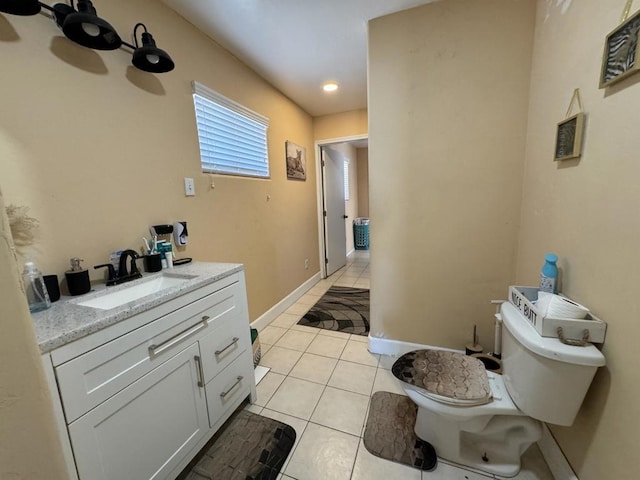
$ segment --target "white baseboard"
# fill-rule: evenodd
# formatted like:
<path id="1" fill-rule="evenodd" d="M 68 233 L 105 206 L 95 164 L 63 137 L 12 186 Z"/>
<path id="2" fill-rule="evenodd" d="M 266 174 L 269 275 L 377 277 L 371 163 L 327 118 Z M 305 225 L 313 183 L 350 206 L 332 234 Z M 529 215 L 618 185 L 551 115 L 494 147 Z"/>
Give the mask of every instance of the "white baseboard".
<path id="1" fill-rule="evenodd" d="M 548 428 L 544 423 L 542 436 L 538 443 L 541 453 L 553 475 L 555 480 L 579 480 L 567 460 Z M 463 351 L 452 349 L 388 339 L 369 335 L 369 339 L 368 348 L 371 353 L 397 357 L 414 350 L 423 349 L 437 349 L 464 353 Z"/>
<path id="2" fill-rule="evenodd" d="M 541 452 L 548 466 L 552 473 L 555 480 L 579 480 L 550 431 L 547 425 L 543 424 L 542 438 L 537 442 Z"/>
<path id="3" fill-rule="evenodd" d="M 254 321 L 251 323 L 251 327 L 261 330 L 283 313 L 311 288 L 320 281 L 320 273 L 318 272 L 306 281 L 283 299 Z"/>

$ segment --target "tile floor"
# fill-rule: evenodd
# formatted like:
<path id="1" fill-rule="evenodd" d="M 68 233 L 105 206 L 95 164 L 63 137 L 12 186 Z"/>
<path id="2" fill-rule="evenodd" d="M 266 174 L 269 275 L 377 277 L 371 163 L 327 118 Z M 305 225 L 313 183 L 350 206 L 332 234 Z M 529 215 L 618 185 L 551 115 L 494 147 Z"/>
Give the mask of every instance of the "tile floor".
<path id="1" fill-rule="evenodd" d="M 373 456 L 365 448 L 362 441 L 370 397 L 375 392 L 380 390 L 404 394 L 390 370 L 394 358 L 370 354 L 366 337 L 335 332 L 297 325 L 297 322 L 331 285 L 369 288 L 369 264 L 368 251 L 357 251 L 348 258 L 348 264 L 329 278 L 321 281 L 308 291 L 299 301 L 260 332 L 262 359 L 260 364 L 271 369 L 257 387 L 258 401 L 246 407 L 250 411 L 279 420 L 292 426 L 297 432 L 296 443 L 282 470 L 281 480 L 377 480 L 484 480 L 497 477 L 466 469 L 441 460 L 434 472 L 424 472 Z M 535 444 L 523 456 L 523 467 L 516 480 L 554 480 L 538 448 Z"/>

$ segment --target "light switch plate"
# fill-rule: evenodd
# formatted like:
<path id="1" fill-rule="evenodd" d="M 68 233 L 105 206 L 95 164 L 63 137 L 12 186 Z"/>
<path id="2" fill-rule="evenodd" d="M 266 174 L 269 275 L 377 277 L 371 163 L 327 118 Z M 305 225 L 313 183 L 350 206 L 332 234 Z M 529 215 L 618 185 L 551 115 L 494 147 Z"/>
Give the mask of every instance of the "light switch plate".
<path id="1" fill-rule="evenodd" d="M 194 179 L 192 178 L 184 178 L 185 195 L 188 196 L 195 196 L 195 192 Z"/>

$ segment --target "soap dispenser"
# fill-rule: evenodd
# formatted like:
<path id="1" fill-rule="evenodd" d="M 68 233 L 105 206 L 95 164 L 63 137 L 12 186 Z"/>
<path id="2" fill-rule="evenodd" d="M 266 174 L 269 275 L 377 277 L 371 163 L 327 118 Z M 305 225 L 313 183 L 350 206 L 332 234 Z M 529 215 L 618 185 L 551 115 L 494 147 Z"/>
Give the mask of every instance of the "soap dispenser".
<path id="1" fill-rule="evenodd" d="M 65 272 L 65 275 L 69 292 L 73 296 L 85 294 L 91 290 L 91 287 L 88 269 L 83 269 L 80 262 L 84 261 L 77 257 L 70 258 L 71 269 Z"/>

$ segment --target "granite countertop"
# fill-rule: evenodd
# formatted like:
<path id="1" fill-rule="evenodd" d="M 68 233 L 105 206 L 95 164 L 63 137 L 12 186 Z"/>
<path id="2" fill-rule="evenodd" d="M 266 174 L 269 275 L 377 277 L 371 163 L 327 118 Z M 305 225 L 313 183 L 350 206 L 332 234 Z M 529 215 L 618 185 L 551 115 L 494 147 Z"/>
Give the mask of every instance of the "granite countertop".
<path id="1" fill-rule="evenodd" d="M 95 287 L 87 294 L 79 296 L 63 296 L 47 310 L 32 314 L 38 346 L 43 354 L 140 313 L 174 298 L 207 285 L 244 269 L 241 264 L 194 262 L 155 273 L 144 273 L 143 278 L 116 286 L 107 287 L 103 284 Z M 98 309 L 76 304 L 99 296 L 108 289 L 107 293 L 116 292 L 162 275 L 194 276 L 178 285 L 107 310 Z"/>

